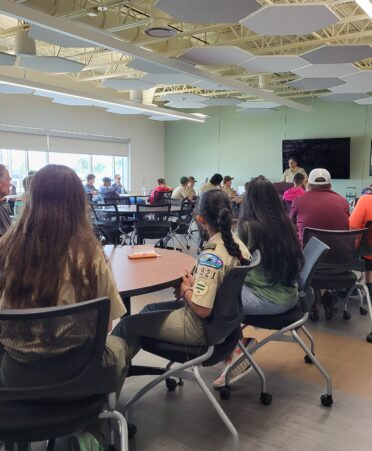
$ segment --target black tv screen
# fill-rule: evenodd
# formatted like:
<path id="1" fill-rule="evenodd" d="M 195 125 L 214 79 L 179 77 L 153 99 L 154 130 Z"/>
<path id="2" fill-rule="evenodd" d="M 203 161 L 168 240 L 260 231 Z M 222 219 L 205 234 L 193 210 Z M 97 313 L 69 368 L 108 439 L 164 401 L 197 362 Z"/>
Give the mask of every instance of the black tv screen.
<path id="1" fill-rule="evenodd" d="M 327 138 L 325 139 L 307 139 L 283 140 L 282 143 L 283 171 L 288 168 L 288 161 L 290 157 L 294 157 L 298 162 L 298 166 L 304 168 L 308 175 L 313 168 L 324 168 L 329 171 L 333 179 L 350 179 L 350 138 Z"/>

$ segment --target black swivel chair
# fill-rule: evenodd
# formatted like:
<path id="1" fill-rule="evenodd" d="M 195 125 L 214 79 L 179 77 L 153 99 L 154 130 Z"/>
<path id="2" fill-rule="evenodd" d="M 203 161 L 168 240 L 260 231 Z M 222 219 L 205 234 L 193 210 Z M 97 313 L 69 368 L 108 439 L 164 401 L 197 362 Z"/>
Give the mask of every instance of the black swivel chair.
<path id="1" fill-rule="evenodd" d="M 133 222 L 123 220 L 119 214 L 118 208 L 117 204 L 90 203 L 93 213 L 93 226 L 109 244 L 118 245 L 122 245 L 126 243 L 126 241 L 131 241 L 129 236 L 134 230 Z"/>
<path id="2" fill-rule="evenodd" d="M 76 433 L 93 423 L 99 418 L 108 418 L 111 430 L 113 419 L 120 425 L 121 451 L 128 450 L 126 420 L 120 413 L 115 411 L 116 397 L 116 365 L 105 366 L 101 364 L 107 335 L 110 307 L 110 299 L 97 299 L 71 305 L 51 308 L 6 310 L 0 311 L 0 440 L 6 443 L 7 449 L 13 449 L 13 444 L 18 443 L 18 450 L 27 450 L 27 443 L 48 440 L 48 451 L 53 451 L 55 438 Z M 110 432 L 110 449 L 114 450 L 113 436 Z"/>
<path id="3" fill-rule="evenodd" d="M 153 201 L 153 205 L 161 205 L 171 203 L 171 199 L 172 191 L 166 192 L 155 191 L 154 194 Z"/>
<path id="4" fill-rule="evenodd" d="M 153 205 L 137 204 L 136 209 L 136 218 L 134 234 L 134 239 L 137 244 L 143 244 L 145 239 L 158 240 L 159 246 L 164 248 L 164 243 L 170 233 L 172 225 L 170 211 L 170 204 L 159 205 L 151 204 Z"/>
<path id="5" fill-rule="evenodd" d="M 368 233 L 368 229 L 339 231 L 304 228 L 304 243 L 314 236 L 321 240 L 330 247 L 330 251 L 321 262 L 314 275 L 311 284 L 314 289 L 319 291 L 321 289 L 335 290 L 346 289 L 348 290 L 344 307 L 344 319 L 351 319 L 346 309 L 348 300 L 352 292 L 356 289 L 364 292 L 366 298 L 371 325 L 370 326 L 370 332 L 366 338 L 367 342 L 372 343 L 372 306 L 369 291 L 363 279 L 364 264 L 360 259 L 360 252 L 361 244 L 367 239 Z"/>
<path id="6" fill-rule="evenodd" d="M 242 356 L 233 363 L 226 374 L 226 386 L 220 389 L 220 395 L 222 399 L 229 399 L 231 394 L 230 387 L 230 379 L 231 373 L 246 357 L 261 379 L 261 391 L 260 400 L 263 405 L 270 405 L 273 397 L 267 391 L 267 381 L 263 372 L 256 362 L 252 355 L 256 351 L 270 341 L 287 341 L 284 336 L 290 332 L 293 342 L 299 344 L 306 354 L 305 359 L 305 363 L 314 363 L 317 368 L 325 379 L 327 386 L 326 393 L 320 397 L 322 405 L 329 407 L 333 404 L 332 391 L 332 383 L 331 378 L 327 372 L 315 356 L 314 342 L 313 338 L 305 326 L 314 298 L 313 291 L 311 287 L 311 283 L 313 275 L 319 263 L 327 253 L 329 251 L 329 247 L 316 238 L 311 238 L 303 252 L 305 263 L 303 268 L 298 277 L 299 297 L 298 304 L 293 308 L 284 314 L 270 315 L 253 315 L 245 316 L 242 322 L 245 326 L 250 326 L 270 330 L 275 330 L 275 332 L 248 349 L 239 342 L 239 346 L 242 351 Z M 310 340 L 310 349 L 305 343 L 298 333 L 301 331 Z"/>
<path id="7" fill-rule="evenodd" d="M 236 267 L 230 270 L 217 292 L 211 316 L 204 321 L 204 329 L 206 340 L 206 346 L 191 346 L 179 345 L 152 339 L 142 339 L 142 348 L 146 351 L 164 358 L 170 361 L 166 368 L 165 373 L 157 377 L 143 388 L 126 403 L 125 410 L 127 410 L 143 396 L 164 380 L 169 390 L 174 390 L 178 384 L 170 376 L 174 376 L 184 379 L 196 380 L 200 387 L 215 409 L 222 420 L 233 436 L 234 442 L 234 451 L 239 450 L 239 437 L 235 428 L 219 404 L 211 393 L 199 372 L 200 367 L 212 366 L 228 357 L 234 349 L 241 335 L 240 323 L 243 316 L 241 300 L 241 291 L 247 271 L 259 264 L 260 258 L 259 252 L 255 252 L 249 266 Z M 193 376 L 187 369 L 192 369 Z M 174 367 L 174 363 L 179 364 Z"/>
<path id="8" fill-rule="evenodd" d="M 190 236 L 190 226 L 193 219 L 193 211 L 195 207 L 195 202 L 184 199 L 181 204 L 181 208 L 179 212 L 174 214 L 172 224 L 171 231 L 168 237 L 168 241 L 172 240 L 175 249 L 175 242 L 176 240 L 184 251 L 190 249 L 189 241 L 191 237 Z M 180 237 L 184 238 L 185 244 L 181 241 Z"/>

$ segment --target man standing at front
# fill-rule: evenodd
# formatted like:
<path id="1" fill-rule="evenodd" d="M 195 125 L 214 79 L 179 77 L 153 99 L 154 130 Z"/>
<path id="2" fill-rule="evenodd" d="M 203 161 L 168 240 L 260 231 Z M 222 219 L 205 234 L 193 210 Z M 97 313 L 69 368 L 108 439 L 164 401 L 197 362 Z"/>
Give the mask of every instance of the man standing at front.
<path id="1" fill-rule="evenodd" d="M 9 207 L 6 202 L 5 197 L 9 194 L 9 190 L 11 183 L 11 179 L 9 173 L 7 169 L 4 165 L 0 164 L 0 236 L 4 235 L 7 230 L 11 224 L 11 220 L 9 212 Z"/>

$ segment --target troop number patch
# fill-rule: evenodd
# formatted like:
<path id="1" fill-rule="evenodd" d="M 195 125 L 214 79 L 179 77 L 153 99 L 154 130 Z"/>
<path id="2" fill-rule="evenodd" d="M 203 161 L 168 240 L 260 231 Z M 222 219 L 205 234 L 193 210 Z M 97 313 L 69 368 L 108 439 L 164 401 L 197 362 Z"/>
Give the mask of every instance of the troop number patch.
<path id="1" fill-rule="evenodd" d="M 207 266 L 213 268 L 218 269 L 222 268 L 223 264 L 223 261 L 217 256 L 213 254 L 206 253 L 201 255 L 198 262 L 200 265 Z"/>

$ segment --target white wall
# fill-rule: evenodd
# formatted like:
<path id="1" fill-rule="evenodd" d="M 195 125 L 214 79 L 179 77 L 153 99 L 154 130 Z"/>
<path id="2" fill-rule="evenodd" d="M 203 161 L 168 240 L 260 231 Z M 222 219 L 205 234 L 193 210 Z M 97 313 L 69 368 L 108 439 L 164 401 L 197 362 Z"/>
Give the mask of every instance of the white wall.
<path id="1" fill-rule="evenodd" d="M 131 192 L 140 191 L 144 182 L 148 189 L 156 184 L 156 179 L 164 175 L 164 123 L 150 120 L 136 116 L 122 116 L 108 113 L 99 108 L 90 107 L 68 106 L 53 104 L 49 99 L 28 95 L 0 95 L 0 127 L 4 125 L 39 128 L 45 129 L 49 131 L 56 130 L 117 137 L 130 140 L 131 164 Z"/>

